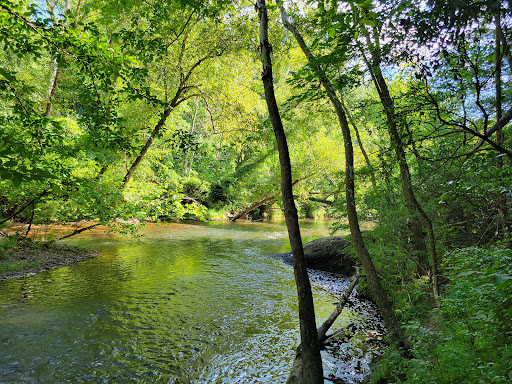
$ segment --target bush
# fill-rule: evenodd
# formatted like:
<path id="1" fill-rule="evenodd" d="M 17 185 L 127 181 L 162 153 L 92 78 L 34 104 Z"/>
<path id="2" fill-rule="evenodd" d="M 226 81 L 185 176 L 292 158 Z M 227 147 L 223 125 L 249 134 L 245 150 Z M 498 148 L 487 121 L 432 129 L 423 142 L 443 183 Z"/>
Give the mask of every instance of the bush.
<path id="1" fill-rule="evenodd" d="M 446 255 L 442 266 L 449 282 L 446 286 L 438 308 L 431 310 L 427 317 L 419 316 L 409 321 L 408 331 L 413 339 L 414 349 L 414 359 L 404 360 L 391 347 L 381 359 L 378 367 L 372 375 L 370 383 L 427 383 L 437 384 L 450 383 L 510 383 L 512 379 L 512 306 L 512 251 L 496 248 L 485 249 L 477 248 L 468 248 Z"/>

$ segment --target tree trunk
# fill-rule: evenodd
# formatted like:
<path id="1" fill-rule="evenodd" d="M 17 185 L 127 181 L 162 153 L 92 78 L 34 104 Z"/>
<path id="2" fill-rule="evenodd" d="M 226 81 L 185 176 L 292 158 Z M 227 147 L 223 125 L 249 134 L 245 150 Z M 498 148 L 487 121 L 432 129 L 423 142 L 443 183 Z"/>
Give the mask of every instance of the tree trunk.
<path id="1" fill-rule="evenodd" d="M 413 237 L 413 249 L 417 258 L 417 272 L 423 275 L 431 273 L 434 297 L 439 296 L 439 288 L 437 272 L 437 256 L 436 245 L 432 222 L 417 200 L 413 191 L 410 172 L 406 157 L 402 140 L 398 131 L 397 122 L 398 117 L 395 113 L 393 101 L 391 97 L 380 67 L 380 54 L 377 52 L 378 48 L 371 49 L 372 63 L 366 56 L 362 48 L 360 48 L 364 60 L 369 70 L 383 106 L 386 114 L 388 130 L 392 147 L 394 151 L 399 164 L 402 189 L 406 206 L 411 215 L 408 225 Z M 425 243 L 425 235 L 418 219 L 415 214 L 418 213 L 427 228 L 429 240 L 432 264 L 429 268 L 426 244 Z M 368 44 L 371 45 L 368 36 Z"/>
<path id="2" fill-rule="evenodd" d="M 383 317 L 389 332 L 393 340 L 408 353 L 411 347 L 405 336 L 392 307 L 383 288 L 371 258 L 365 246 L 359 224 L 355 202 L 354 165 L 354 158 L 352 140 L 351 135 L 346 116 L 341 103 L 325 74 L 317 65 L 313 65 L 312 68 L 325 89 L 337 115 L 344 139 L 345 159 L 345 192 L 348 218 L 352 240 L 356 251 L 363 265 L 368 283 Z M 284 26 L 291 31 L 305 55 L 310 63 L 315 63 L 315 58 L 309 49 L 295 26 L 288 21 L 286 14 L 282 7 L 282 18 Z"/>
<path id="3" fill-rule="evenodd" d="M 356 135 L 356 139 L 360 150 L 365 160 L 367 166 L 370 173 L 370 178 L 372 185 L 373 191 L 376 192 L 377 190 L 377 186 L 374 167 L 372 165 L 368 155 L 363 145 L 362 141 L 360 137 L 359 130 L 349 110 L 346 106 L 344 102 L 343 97 L 340 97 L 340 101 L 345 112 L 348 118 L 348 120 L 354 129 Z"/>
<path id="4" fill-rule="evenodd" d="M 407 207 L 412 216 L 409 221 L 409 225 L 413 238 L 414 249 L 418 259 L 418 272 L 425 275 L 430 270 L 432 279 L 433 291 L 435 297 L 439 296 L 439 288 L 437 272 L 437 256 L 436 245 L 432 222 L 417 200 L 413 189 L 409 167 L 401 138 L 397 126 L 397 118 L 394 108 L 394 104 L 379 64 L 380 59 L 377 54 L 373 51 L 372 56 L 373 64 L 366 60 L 387 117 L 387 123 L 391 143 L 399 163 L 401 181 L 404 198 Z M 429 266 L 425 241 L 425 236 L 421 227 L 420 221 L 415 217 L 417 212 L 427 228 L 429 240 L 431 259 L 431 269 Z"/>
<path id="5" fill-rule="evenodd" d="M 502 65 L 501 42 L 500 37 L 503 33 L 501 27 L 501 10 L 499 9 L 496 14 L 495 20 L 496 30 L 495 45 L 496 67 L 495 77 L 496 95 L 496 121 L 499 121 L 502 117 L 502 80 L 501 82 Z M 511 231 L 508 218 L 508 205 L 506 191 L 499 194 L 499 201 L 498 208 L 500 216 L 502 235 L 505 242 L 509 248 L 512 246 Z M 503 147 L 504 143 L 504 136 L 502 126 L 497 131 L 497 138 L 496 142 L 498 146 Z M 498 168 L 501 169 L 504 167 L 504 160 L 502 156 L 499 156 L 497 162 Z"/>
<path id="6" fill-rule="evenodd" d="M 335 309 L 329 317 L 317 330 L 318 338 L 320 344 L 324 343 L 330 338 L 344 331 L 351 330 L 353 335 L 356 330 L 356 326 L 352 323 L 336 331 L 327 336 L 327 332 L 340 314 L 341 314 L 353 290 L 357 284 L 359 276 L 359 271 L 358 269 L 351 283 L 343 295 Z M 299 346 L 296 351 L 296 355 L 292 369 L 286 384 L 302 384 L 302 379 L 303 359 L 301 346 Z"/>
<path id="7" fill-rule="evenodd" d="M 154 128 L 152 133 L 141 150 L 139 154 L 127 172 L 123 180 L 123 183 L 120 190 L 124 190 L 136 169 L 152 144 L 154 140 L 163 127 L 165 123 L 173 108 L 169 106 L 164 111 L 160 119 Z"/>
<path id="8" fill-rule="evenodd" d="M 121 190 L 124 190 L 133 174 L 158 134 L 164 126 L 166 121 L 170 114 L 178 105 L 192 97 L 200 95 L 196 94 L 189 94 L 188 91 L 192 88 L 196 88 L 187 85 L 189 79 L 196 69 L 206 60 L 214 57 L 220 55 L 220 53 L 214 53 L 203 57 L 194 63 L 187 72 L 183 71 L 182 59 L 186 47 L 185 44 L 186 39 L 182 41 L 181 50 L 179 61 L 181 71 L 180 74 L 179 85 L 171 102 L 167 103 L 168 97 L 166 93 L 165 98 L 165 104 L 166 106 L 160 119 L 156 125 L 151 135 L 123 179 Z"/>
<path id="9" fill-rule="evenodd" d="M 58 84 L 60 80 L 60 76 L 62 71 L 60 67 L 58 67 L 58 64 L 56 60 L 54 60 L 54 70 L 52 74 L 52 82 L 49 88 L 48 97 L 48 99 L 45 110 L 45 116 L 48 117 L 52 114 L 51 113 L 55 96 L 58 86 Z"/>
<path id="10" fill-rule="evenodd" d="M 62 71 L 61 67 L 58 66 L 58 61 L 54 57 L 53 62 L 54 69 L 52 73 L 51 83 L 48 92 L 48 98 L 45 110 L 45 117 L 50 117 L 56 92 L 59 84 L 60 78 Z M 56 5 L 60 8 L 55 1 L 53 4 L 52 2 L 47 0 L 46 3 L 53 25 L 57 24 L 58 20 L 56 9 Z M 64 9 L 64 13 L 70 10 L 70 2 L 65 0 Z M 78 17 L 79 12 L 81 4 L 79 1 L 76 12 L 76 17 Z"/>
<path id="11" fill-rule="evenodd" d="M 184 171 L 184 175 L 188 175 L 187 178 L 189 179 L 192 168 L 192 164 L 194 153 L 193 151 L 192 153 L 192 157 L 189 165 L 189 160 L 188 162 L 190 151 L 190 146 L 189 146 L 186 153 Z M 196 121 L 197 113 L 198 111 L 199 99 L 196 99 L 194 114 L 190 132 L 191 137 L 194 134 Z M 190 170 L 187 169 L 190 167 Z"/>
<path id="12" fill-rule="evenodd" d="M 293 257 L 294 274 L 297 287 L 302 351 L 304 359 L 302 377 L 304 384 L 323 383 L 323 370 L 317 333 L 314 307 L 311 288 L 308 275 L 299 226 L 297 212 L 293 198 L 292 179 L 291 167 L 287 142 L 274 93 L 271 58 L 270 59 L 271 48 L 268 38 L 268 20 L 265 0 L 257 0 L 256 7 L 260 21 L 260 41 L 261 57 L 263 68 L 262 78 L 267 105 L 278 148 L 281 171 L 281 185 L 283 205 Z"/>

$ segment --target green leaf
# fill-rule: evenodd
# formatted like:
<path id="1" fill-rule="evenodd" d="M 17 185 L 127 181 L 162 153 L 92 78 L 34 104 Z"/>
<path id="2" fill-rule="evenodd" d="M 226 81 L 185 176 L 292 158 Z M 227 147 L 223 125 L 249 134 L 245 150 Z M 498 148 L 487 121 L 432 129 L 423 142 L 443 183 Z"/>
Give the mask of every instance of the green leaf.
<path id="1" fill-rule="evenodd" d="M 62 187 L 60 185 L 56 184 L 52 184 L 51 187 L 52 192 L 56 194 L 58 194 L 62 192 Z"/>
<path id="2" fill-rule="evenodd" d="M 332 38 L 330 39 L 334 39 L 336 35 L 336 33 L 334 29 L 330 29 L 329 32 L 329 36 Z"/>
<path id="3" fill-rule="evenodd" d="M 360 23 L 368 25 L 374 27 L 376 26 L 375 22 L 371 20 L 365 19 L 364 19 L 360 21 Z"/>
<path id="4" fill-rule="evenodd" d="M 512 284 L 512 275 L 502 274 L 500 274 L 496 273 L 495 275 L 494 273 L 494 281 L 498 289 L 500 289 L 504 288 L 510 284 Z"/>
<path id="5" fill-rule="evenodd" d="M 12 175 L 12 180 L 13 184 L 15 187 L 19 187 L 21 184 L 23 176 L 19 173 L 18 172 L 14 172 Z"/>
<path id="6" fill-rule="evenodd" d="M 463 277 L 471 275 L 477 273 L 477 271 L 464 271 L 466 272 L 462 272 L 458 274 L 457 273 L 457 277 Z"/>
<path id="7" fill-rule="evenodd" d="M 9 72 L 2 68 L 0 68 L 0 73 L 3 77 L 12 82 L 15 82 L 16 80 L 16 78 L 9 73 Z"/>

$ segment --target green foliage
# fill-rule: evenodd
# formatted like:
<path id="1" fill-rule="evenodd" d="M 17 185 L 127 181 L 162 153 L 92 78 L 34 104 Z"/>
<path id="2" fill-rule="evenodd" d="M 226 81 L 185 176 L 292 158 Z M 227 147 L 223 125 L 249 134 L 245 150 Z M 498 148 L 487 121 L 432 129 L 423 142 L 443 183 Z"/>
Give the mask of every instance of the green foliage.
<path id="1" fill-rule="evenodd" d="M 0 238 L 0 259 L 4 257 L 7 252 L 11 249 L 16 246 L 18 238 L 17 236 L 3 236 L 1 237 Z"/>
<path id="2" fill-rule="evenodd" d="M 256 20 L 242 8 L 245 3 L 220 1 L 81 2 L 57 15 L 42 2 L 2 1 L 0 17 L 0 219 L 39 223 L 88 220 L 103 224 L 113 231 L 131 232 L 137 228 L 129 223 L 189 218 L 224 217 L 241 212 L 257 202 L 275 196 L 274 212 L 264 205 L 251 214 L 257 218 L 279 211 L 279 165 L 262 89 L 256 39 Z M 495 45 L 497 4 L 501 6 L 505 39 L 510 37 L 510 6 L 504 2 L 396 1 L 351 0 L 343 3 L 328 1 L 291 5 L 289 11 L 315 55 L 315 63 L 335 87 L 351 115 L 351 128 L 368 155 L 363 156 L 354 135 L 356 194 L 359 215 L 378 225 L 364 238 L 399 318 L 407 327 L 415 346 L 415 358 L 406 361 L 391 346 L 371 380 L 385 382 L 437 383 L 510 383 L 511 289 L 510 252 L 497 248 L 458 248 L 496 244 L 505 239 L 506 212 L 502 211 L 503 198 L 510 206 L 512 170 L 505 155 L 485 144 L 482 151 L 466 155 L 496 120 Z M 269 6 L 276 94 L 282 110 L 290 150 L 299 214 L 303 217 L 327 215 L 345 220 L 343 146 L 339 123 L 311 67 L 278 20 L 278 7 Z M 364 68 L 371 61 L 379 61 L 390 89 L 416 197 L 433 222 L 439 254 L 445 254 L 441 270 L 445 288 L 434 312 L 429 277 L 418 277 L 409 224 L 415 218 L 405 206 L 398 166 L 388 132 L 386 114 Z M 171 103 L 174 108 L 125 189 L 120 190 L 124 176 Z M 505 111 L 511 101 L 510 82 L 505 81 L 508 64 L 504 62 L 501 100 Z M 15 239 L 1 238 L 0 257 L 15 245 Z M 510 149 L 510 127 L 505 125 L 502 146 Z M 359 292 L 372 296 L 363 278 Z M 50 101 L 50 90 L 59 73 L 54 99 Z"/>
<path id="3" fill-rule="evenodd" d="M 512 352 L 510 345 L 512 338 L 512 251 L 498 248 L 483 249 L 479 248 L 468 248 L 446 255 L 443 261 L 443 270 L 449 282 L 446 286 L 439 307 L 432 310 L 428 316 L 415 317 L 409 322 L 408 331 L 413 339 L 414 346 L 414 359 L 405 360 L 391 348 L 380 361 L 371 381 L 373 383 L 509 383 L 512 379 Z"/>
<path id="4" fill-rule="evenodd" d="M 201 202 L 204 202 L 211 192 L 210 185 L 211 184 L 196 177 L 192 177 L 183 182 L 183 193 L 187 196 L 197 200 Z"/>
<path id="5" fill-rule="evenodd" d="M 36 267 L 35 266 L 37 265 L 35 263 L 29 262 L 19 263 L 13 264 L 9 262 L 1 262 L 0 260 L 0 273 L 5 272 L 16 272 L 21 271 L 26 268 Z"/>
<path id="6" fill-rule="evenodd" d="M 382 277 L 381 283 L 394 307 L 397 316 L 402 323 L 425 317 L 430 310 L 432 303 L 430 279 L 426 276 L 418 276 L 416 272 L 416 261 L 410 250 L 410 245 L 403 239 L 407 237 L 407 228 L 399 212 L 396 216 L 388 217 L 388 222 L 381 221 L 377 226 L 364 234 L 365 243 L 376 267 Z M 358 287 L 358 292 L 364 297 L 374 300 L 372 293 L 364 277 Z M 400 211 L 406 216 L 406 212 Z"/>

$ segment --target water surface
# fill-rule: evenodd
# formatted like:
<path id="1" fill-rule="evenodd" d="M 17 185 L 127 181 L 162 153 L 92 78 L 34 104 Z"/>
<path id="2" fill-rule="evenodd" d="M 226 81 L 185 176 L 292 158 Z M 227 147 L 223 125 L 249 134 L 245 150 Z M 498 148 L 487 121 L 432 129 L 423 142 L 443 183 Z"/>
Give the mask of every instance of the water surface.
<path id="1" fill-rule="evenodd" d="M 284 222 L 270 223 L 212 223 L 208 224 L 187 223 L 146 226 L 142 231 L 143 238 L 135 240 L 125 235 L 109 234 L 99 231 L 84 233 L 68 242 L 101 251 L 102 257 L 28 277 L 0 281 L 0 383 L 280 383 L 286 381 L 299 339 L 295 285 L 291 268 L 278 260 L 264 255 L 289 251 Z M 314 292 L 318 321 L 327 317 L 332 309 L 335 298 L 314 284 Z M 302 232 L 306 240 L 327 235 L 329 230 L 324 222 L 304 222 Z M 348 312 L 337 322 L 341 326 L 360 314 Z M 325 355 L 327 362 L 334 357 Z"/>

